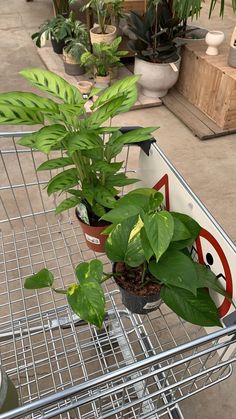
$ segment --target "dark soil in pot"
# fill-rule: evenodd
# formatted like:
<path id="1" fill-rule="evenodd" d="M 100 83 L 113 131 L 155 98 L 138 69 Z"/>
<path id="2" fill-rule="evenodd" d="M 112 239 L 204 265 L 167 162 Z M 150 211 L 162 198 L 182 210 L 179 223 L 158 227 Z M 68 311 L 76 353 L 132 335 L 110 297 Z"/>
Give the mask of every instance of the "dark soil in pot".
<path id="1" fill-rule="evenodd" d="M 79 221 L 80 226 L 84 234 L 87 246 L 92 250 L 96 252 L 103 253 L 104 253 L 105 249 L 105 242 L 107 238 L 107 235 L 103 235 L 102 232 L 109 224 L 108 222 L 104 221 L 99 221 L 99 218 L 95 215 L 91 213 L 88 214 L 90 223 L 90 225 L 86 224 L 79 216 L 77 210 L 75 212 L 77 217 Z"/>
<path id="2" fill-rule="evenodd" d="M 58 54 L 62 54 L 63 53 L 63 49 L 65 45 L 65 41 L 63 40 L 57 41 L 56 39 L 52 38 L 51 37 L 51 41 L 52 47 L 54 52 Z"/>
<path id="3" fill-rule="evenodd" d="M 161 285 L 154 283 L 149 283 L 142 287 L 142 274 L 143 270 L 142 267 L 132 268 L 128 268 L 123 262 L 119 262 L 115 264 L 114 263 L 113 272 L 122 274 L 116 277 L 115 276 L 115 281 L 119 287 L 121 294 L 123 303 L 127 309 L 134 313 L 139 314 L 146 314 L 155 310 L 158 308 L 161 302 L 160 295 L 160 291 Z"/>

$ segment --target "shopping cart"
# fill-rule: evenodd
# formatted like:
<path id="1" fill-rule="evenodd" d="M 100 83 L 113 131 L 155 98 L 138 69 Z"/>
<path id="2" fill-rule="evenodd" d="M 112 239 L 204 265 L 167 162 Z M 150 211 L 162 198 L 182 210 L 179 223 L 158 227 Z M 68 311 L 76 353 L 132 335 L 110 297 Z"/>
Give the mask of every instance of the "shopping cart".
<path id="1" fill-rule="evenodd" d="M 72 313 L 63 294 L 51 294 L 49 290 L 26 291 L 23 286 L 24 278 L 45 266 L 53 271 L 58 287 L 65 286 L 74 281 L 74 266 L 81 261 L 96 257 L 103 261 L 106 268 L 110 270 L 109 262 L 104 255 L 95 254 L 87 247 L 72 210 L 59 218 L 54 215 L 56 197 L 49 198 L 44 189 L 50 175 L 35 171 L 42 158 L 40 154 L 17 145 L 17 140 L 23 133 L 1 134 L 0 168 L 1 172 L 0 203 L 0 290 L 0 347 L 1 365 L 17 388 L 21 406 L 13 411 L 3 414 L 0 418 L 79 418 L 83 419 L 104 418 L 162 418 L 179 419 L 184 418 L 177 403 L 228 378 L 232 372 L 232 364 L 236 359 L 234 355 L 234 344 L 236 340 L 236 324 L 208 334 L 204 328 L 191 325 L 179 318 L 163 304 L 156 311 L 144 316 L 132 314 L 125 309 L 121 302 L 120 295 L 112 281 L 106 284 L 106 319 L 101 330 L 85 323 Z M 123 153 L 124 170 L 137 177 L 136 170 L 139 164 L 139 148 L 126 148 Z M 152 158 L 158 154 L 160 161 L 165 159 L 156 145 L 151 145 Z M 148 159 L 145 152 L 141 150 L 141 165 Z M 145 167 L 146 172 L 152 168 Z M 184 182 L 183 187 L 189 191 Z"/>

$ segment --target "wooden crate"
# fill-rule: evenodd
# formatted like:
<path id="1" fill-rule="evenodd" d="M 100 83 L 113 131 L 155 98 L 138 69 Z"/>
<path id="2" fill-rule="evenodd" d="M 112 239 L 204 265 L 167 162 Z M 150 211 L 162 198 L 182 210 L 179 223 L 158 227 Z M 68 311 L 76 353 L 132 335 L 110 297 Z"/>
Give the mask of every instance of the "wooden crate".
<path id="1" fill-rule="evenodd" d="M 220 48 L 220 54 L 217 56 L 209 56 L 205 54 L 206 49 L 206 45 L 204 41 L 196 41 L 186 45 L 183 49 L 182 60 L 179 80 L 175 88 L 191 103 L 199 109 L 215 122 L 221 129 L 227 129 L 236 128 L 236 69 L 227 65 L 228 53 L 228 46 L 224 43 Z"/>

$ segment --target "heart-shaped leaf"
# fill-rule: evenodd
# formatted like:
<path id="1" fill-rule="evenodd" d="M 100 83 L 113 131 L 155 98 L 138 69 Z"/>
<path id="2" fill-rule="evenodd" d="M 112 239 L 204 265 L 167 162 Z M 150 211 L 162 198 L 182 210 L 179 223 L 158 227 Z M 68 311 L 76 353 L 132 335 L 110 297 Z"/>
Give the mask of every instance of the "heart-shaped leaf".
<path id="1" fill-rule="evenodd" d="M 174 229 L 174 223 L 173 218 L 167 211 L 164 211 L 151 214 L 144 214 L 144 226 L 147 236 L 152 248 L 156 258 L 156 261 L 158 261 L 162 255 L 167 249 L 169 245 L 173 235 Z"/>
<path id="2" fill-rule="evenodd" d="M 25 279 L 24 286 L 24 288 L 29 289 L 37 289 L 51 287 L 53 283 L 54 279 L 53 274 L 45 268 L 44 268 L 37 273 Z"/>

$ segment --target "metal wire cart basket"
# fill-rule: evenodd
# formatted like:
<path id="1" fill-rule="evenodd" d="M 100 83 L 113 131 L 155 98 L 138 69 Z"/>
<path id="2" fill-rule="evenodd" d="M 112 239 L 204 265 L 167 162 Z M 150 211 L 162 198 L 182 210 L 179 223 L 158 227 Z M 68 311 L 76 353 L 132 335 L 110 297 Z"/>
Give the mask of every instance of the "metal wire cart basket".
<path id="1" fill-rule="evenodd" d="M 125 418 L 167 418 L 176 419 L 183 418 L 178 402 L 231 376 L 236 336 L 236 327 L 232 321 L 226 321 L 227 327 L 212 332 L 184 322 L 162 304 L 156 311 L 144 316 L 131 314 L 122 306 L 119 293 L 111 281 L 106 287 L 107 313 L 103 329 L 99 330 L 82 321 L 70 311 L 64 295 L 50 294 L 48 290 L 28 291 L 23 288 L 23 279 L 45 266 L 53 271 L 59 287 L 74 282 L 73 267 L 82 260 L 88 260 L 96 256 L 108 265 L 105 255 L 96 255 L 88 249 L 73 213 L 69 213 L 59 218 L 54 215 L 55 200 L 48 197 L 44 189 L 48 174 L 35 172 L 41 160 L 39 153 L 17 146 L 17 139 L 22 133 L 1 134 L 0 168 L 1 172 L 0 220 L 0 316 L 0 347 L 1 365 L 17 388 L 21 404 L 19 408 L 1 415 L 1 418 Z M 139 173 L 149 186 L 155 185 L 165 189 L 167 208 L 171 199 L 171 178 L 180 183 L 178 187 L 173 186 L 173 197 L 181 187 L 188 198 L 184 196 L 177 202 L 183 201 L 188 207 L 195 206 L 203 215 L 203 223 L 209 231 L 215 230 L 225 254 L 229 254 L 228 265 L 236 253 L 233 245 L 193 194 L 156 145 L 151 145 L 149 158 L 140 148 L 125 149 L 123 159 L 125 163 L 124 170 Z M 230 318 L 229 309 L 223 303 L 221 309 L 225 319 Z M 157 167 L 165 171 L 160 179 L 155 171 Z M 199 243 L 193 251 L 193 257 L 199 257 Z M 228 269 L 223 278 L 228 283 Z"/>

